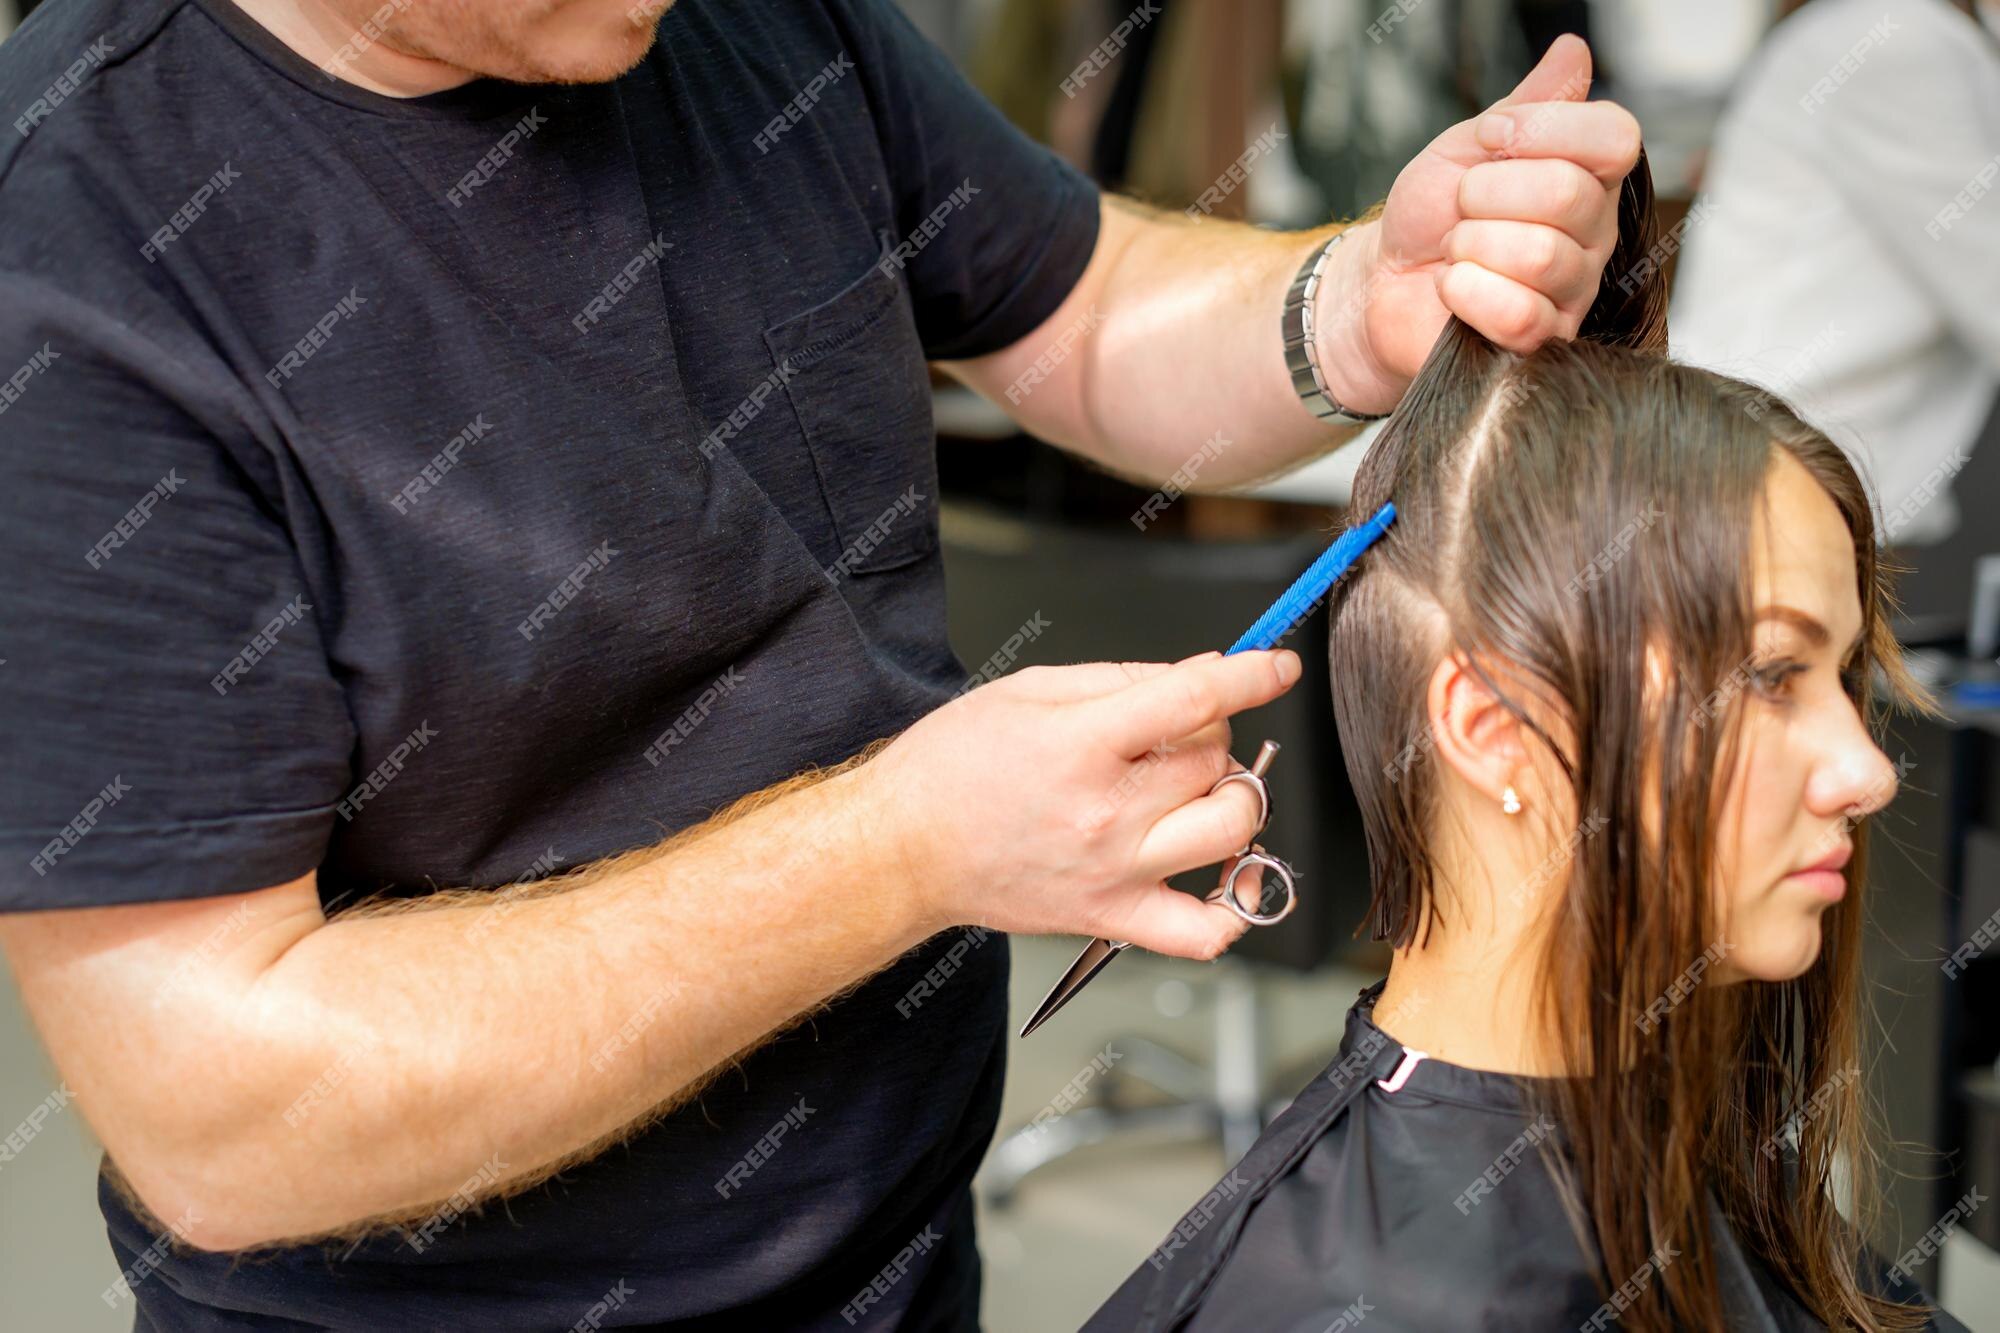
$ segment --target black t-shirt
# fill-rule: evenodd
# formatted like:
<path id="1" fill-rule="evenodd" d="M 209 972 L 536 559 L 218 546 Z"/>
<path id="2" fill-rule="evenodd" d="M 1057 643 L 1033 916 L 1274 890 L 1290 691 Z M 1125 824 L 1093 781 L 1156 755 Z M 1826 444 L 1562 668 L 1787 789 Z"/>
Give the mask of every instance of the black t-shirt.
<path id="1" fill-rule="evenodd" d="M 1075 285 L 1097 238 L 1094 190 L 1012 130 L 884 0 L 680 0 L 641 67 L 608 86 L 525 87 L 486 82 L 403 102 L 327 78 L 222 0 L 63 0 L 1 45 L 0 229 L 0 911 L 234 894 L 317 871 L 330 910 L 369 894 L 508 884 L 654 842 L 754 790 L 906 727 L 964 678 L 946 643 L 926 360 L 989 353 L 1031 332 Z M 221 1310 L 342 1327 L 568 1327 L 615 1291 L 617 1322 L 755 1328 L 954 1323 L 976 1296 L 965 1189 L 997 1115 L 1004 1015 L 1005 941 L 960 947 L 956 974 L 919 1005 L 895 1004 L 962 934 L 935 939 L 626 1146 L 416 1244 L 403 1236 L 232 1259 L 176 1253 L 135 1289 L 144 1323 L 239 1326 Z M 113 1245 L 129 1267 L 157 1234 L 105 1192 Z"/>

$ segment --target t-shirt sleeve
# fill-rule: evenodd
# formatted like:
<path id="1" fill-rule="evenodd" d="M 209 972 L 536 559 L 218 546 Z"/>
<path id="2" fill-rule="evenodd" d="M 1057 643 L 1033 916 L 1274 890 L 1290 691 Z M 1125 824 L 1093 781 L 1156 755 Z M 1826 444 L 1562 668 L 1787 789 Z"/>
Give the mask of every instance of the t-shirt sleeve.
<path id="1" fill-rule="evenodd" d="M 0 273 L 0 912 L 192 898 L 265 888 L 311 871 L 322 858 L 354 744 L 352 724 L 321 639 L 328 606 L 306 586 L 280 502 L 257 480 L 258 431 L 222 405 L 227 396 L 187 364 L 110 317 L 95 317 L 39 284 Z"/>
<path id="2" fill-rule="evenodd" d="M 1079 280 L 1097 243 L 1099 191 L 1086 177 L 1020 132 L 966 81 L 947 56 L 918 32 L 890 0 L 835 0 L 834 11 L 852 35 L 856 69 L 866 88 L 896 197 L 898 265 L 909 281 L 920 336 L 931 359 L 963 359 L 997 351 L 1027 335 L 1053 313 Z"/>

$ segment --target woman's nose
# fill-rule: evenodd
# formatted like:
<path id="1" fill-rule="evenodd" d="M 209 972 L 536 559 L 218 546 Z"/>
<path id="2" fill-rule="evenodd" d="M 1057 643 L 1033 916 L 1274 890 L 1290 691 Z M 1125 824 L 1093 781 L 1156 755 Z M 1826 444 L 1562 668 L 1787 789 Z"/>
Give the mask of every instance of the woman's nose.
<path id="1" fill-rule="evenodd" d="M 1816 814 L 1831 818 L 1843 815 L 1859 818 L 1878 812 L 1892 800 L 1899 788 L 1902 766 L 1891 761 L 1885 753 L 1868 738 L 1857 718 L 1818 766 L 1808 787 L 1808 806 Z"/>

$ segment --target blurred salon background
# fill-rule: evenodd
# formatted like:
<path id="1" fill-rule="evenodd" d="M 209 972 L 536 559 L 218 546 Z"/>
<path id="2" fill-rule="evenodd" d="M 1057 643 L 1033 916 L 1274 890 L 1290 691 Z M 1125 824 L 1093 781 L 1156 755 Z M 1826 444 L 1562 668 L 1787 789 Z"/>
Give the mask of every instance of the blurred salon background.
<path id="1" fill-rule="evenodd" d="M 1876 1019 L 1868 1074 L 1896 1171 L 1877 1247 L 1890 1256 L 1936 1248 L 1914 1271 L 1947 1308 L 1977 1331 L 2000 1332 L 2000 1205 L 1973 1210 L 1938 1240 L 1935 1225 L 1967 1190 L 2000 1196 L 2000 523 L 2000 287 L 2000 64 L 2000 4 L 1923 0 L 1116 0 L 902 0 L 912 17 L 1013 120 L 1106 186 L 1190 215 L 1293 228 L 1362 213 L 1434 134 L 1506 93 L 1558 33 L 1586 35 L 1598 61 L 1593 96 L 1618 99 L 1641 119 L 1660 197 L 1675 355 L 1769 386 L 1848 447 L 1874 486 L 1885 543 L 1905 574 L 1899 630 L 1949 709 L 1943 721 L 1900 720 L 1884 748 L 1906 765 L 1901 796 L 1878 821 L 1868 962 Z M 1268 735 L 1285 746 L 1272 774 L 1278 809 L 1263 842 L 1300 869 L 1303 906 L 1280 929 L 1253 931 L 1226 961 L 1202 966 L 1133 953 L 1011 1055 L 1006 1113 L 980 1186 L 988 1329 L 1004 1333 L 1076 1328 L 1331 1054 L 1355 991 L 1384 974 L 1386 954 L 1353 935 L 1367 900 L 1366 857 L 1328 705 L 1322 617 L 1294 637 L 1308 668 L 1301 688 L 1236 724 L 1239 757 Z M 1103 659 L 1172 659 L 1227 644 L 1322 547 L 1367 441 L 1244 494 L 1157 493 L 1092 471 L 1021 433 L 994 407 L 940 380 L 936 394 L 953 638 L 969 670 Z M 8 1327 L 87 1328 L 70 1292 L 99 1290 L 116 1276 L 93 1199 L 96 1151 L 71 1113 L 0 1171 L 0 1302 Z M 18 1105 L 0 1105 L 0 1128 L 22 1119 L 54 1083 L 10 986 L 0 987 L 0 1049 Z M 1074 940 L 1017 940 L 1013 1002 L 1017 1026 L 1075 954 Z M 0 0 L 0 38 L 34 5 Z M 108 1308 L 97 1329 L 130 1326 Z M 1200 453 L 1182 471 L 1199 488 Z"/>

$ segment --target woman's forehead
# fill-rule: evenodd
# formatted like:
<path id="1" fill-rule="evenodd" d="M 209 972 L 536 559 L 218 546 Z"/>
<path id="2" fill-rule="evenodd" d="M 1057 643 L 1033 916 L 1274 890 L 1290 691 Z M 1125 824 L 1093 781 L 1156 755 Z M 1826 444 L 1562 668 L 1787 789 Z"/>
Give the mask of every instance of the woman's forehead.
<path id="1" fill-rule="evenodd" d="M 1861 616 L 1852 533 L 1836 504 L 1814 477 L 1788 452 L 1776 449 L 1760 503 L 1754 507 L 1751 548 L 1753 607 L 1786 606 L 1823 624 L 1837 644 L 1844 645 L 1859 631 Z"/>

